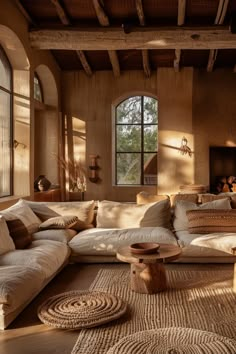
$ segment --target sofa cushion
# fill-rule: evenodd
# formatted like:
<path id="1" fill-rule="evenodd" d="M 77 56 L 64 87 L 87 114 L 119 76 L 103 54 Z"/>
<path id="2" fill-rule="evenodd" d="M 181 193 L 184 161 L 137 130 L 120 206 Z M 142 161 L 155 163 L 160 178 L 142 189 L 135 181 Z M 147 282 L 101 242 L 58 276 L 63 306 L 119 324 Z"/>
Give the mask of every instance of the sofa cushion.
<path id="1" fill-rule="evenodd" d="M 12 312 L 24 304 L 32 297 L 37 293 L 39 288 L 42 286 L 44 277 L 40 270 L 35 269 L 28 266 L 12 265 L 10 266 L 1 266 L 0 279 L 0 315 L 6 315 Z"/>
<path id="2" fill-rule="evenodd" d="M 18 218 L 19 219 L 23 222 L 27 229 L 30 234 L 37 231 L 39 226 L 41 222 L 40 220 L 34 213 L 24 200 L 21 199 L 15 204 L 7 209 L 2 210 L 0 211 L 0 215 L 3 215 L 6 220 L 10 220 Z"/>
<path id="3" fill-rule="evenodd" d="M 97 220 L 97 228 L 125 228 L 152 227 L 169 227 L 171 214 L 170 213 L 170 203 L 168 199 L 157 202 L 141 205 L 134 204 L 128 203 L 123 203 L 108 201 L 103 201 L 98 203 Z"/>
<path id="4" fill-rule="evenodd" d="M 234 233 L 226 232 L 222 233 L 214 232 L 216 233 L 209 234 L 195 238 L 192 243 L 192 245 L 203 247 L 220 251 L 228 253 L 230 255 L 232 255 L 232 248 L 236 247 L 236 234 Z"/>
<path id="5" fill-rule="evenodd" d="M 30 201 L 26 201 L 27 204 L 32 210 L 39 218 L 42 222 L 43 221 L 47 220 L 53 217 L 59 216 L 60 215 L 45 205 L 45 202 L 38 202 Z"/>
<path id="6" fill-rule="evenodd" d="M 195 260 L 198 262 L 220 262 L 223 258 L 226 262 L 226 259 L 233 259 L 232 254 L 228 253 L 229 247 L 226 248 L 220 247 L 219 248 L 210 246 L 211 245 L 203 240 L 213 237 L 217 240 L 220 240 L 224 234 L 216 233 L 206 235 L 198 234 L 191 234 L 187 231 L 177 231 L 176 235 L 178 239 L 178 242 L 182 250 L 180 261 L 185 258 L 189 258 L 189 262 L 195 262 Z M 235 241 L 235 234 L 232 234 Z M 236 259 L 236 257 L 233 258 Z M 218 243 L 219 246 L 219 241 Z"/>
<path id="7" fill-rule="evenodd" d="M 45 280 L 52 276 L 60 267 L 66 260 L 69 256 L 70 252 L 67 245 L 63 243 L 55 241 L 47 240 L 38 240 L 32 242 L 30 246 L 26 249 L 20 250 L 14 250 L 0 256 L 0 266 L 13 265 L 17 265 L 21 266 L 30 267 L 33 269 L 39 269 L 43 275 Z"/>
<path id="8" fill-rule="evenodd" d="M 71 228 L 76 225 L 78 221 L 78 217 L 73 215 L 66 215 L 62 216 L 59 216 L 51 218 L 43 222 L 39 227 L 41 229 L 67 229 Z"/>
<path id="9" fill-rule="evenodd" d="M 15 249 L 15 245 L 11 237 L 10 236 L 8 228 L 5 220 L 3 216 L 0 215 L 0 255 L 5 253 L 9 251 L 11 251 Z"/>
<path id="10" fill-rule="evenodd" d="M 96 228 L 82 231 L 72 239 L 69 243 L 69 245 L 72 250 L 72 255 L 83 255 L 106 256 L 115 256 L 117 251 L 119 247 L 127 246 L 133 243 L 142 242 L 156 242 L 172 244 L 177 245 L 177 241 L 174 235 L 170 230 L 160 227 L 146 227 L 144 228 L 113 229 L 108 229 Z"/>
<path id="11" fill-rule="evenodd" d="M 156 195 L 150 194 L 144 191 L 142 191 L 136 195 L 136 200 L 137 204 L 144 204 L 157 202 L 163 200 L 169 199 L 169 196 L 167 195 Z"/>
<path id="12" fill-rule="evenodd" d="M 202 194 L 201 197 L 202 203 L 205 203 L 217 200 L 222 199 L 228 198 L 230 201 L 230 197 L 228 196 L 222 195 L 206 194 Z"/>
<path id="13" fill-rule="evenodd" d="M 32 239 L 35 240 L 48 240 L 57 241 L 65 243 L 68 243 L 77 233 L 77 231 L 72 229 L 59 229 L 55 230 L 53 229 L 49 229 L 47 230 L 42 230 L 32 234 Z"/>
<path id="14" fill-rule="evenodd" d="M 11 238 L 12 238 L 16 249 L 23 249 L 30 245 L 32 241 L 31 235 L 29 233 L 26 227 L 23 222 L 19 219 L 15 219 L 11 220 L 6 220 L 7 224 Z"/>
<path id="15" fill-rule="evenodd" d="M 174 217 L 173 224 L 175 231 L 188 230 L 188 218 L 186 213 L 188 210 L 207 209 L 231 209 L 230 200 L 226 198 L 225 199 L 217 200 L 199 205 L 186 201 L 178 201 L 175 206 L 174 211 Z"/>
<path id="16" fill-rule="evenodd" d="M 183 193 L 180 193 L 176 194 L 170 195 L 170 200 L 172 208 L 178 201 L 186 201 L 194 203 L 198 203 L 198 194 L 194 193 L 186 193 L 188 194 Z"/>
<path id="17" fill-rule="evenodd" d="M 225 209 L 214 210 L 210 209 L 204 210 L 198 209 L 200 210 L 191 210 L 187 211 L 187 215 L 189 222 L 188 230 L 190 233 L 201 234 L 206 234 L 214 232 L 236 232 L 236 210 L 232 209 L 224 210 Z"/>

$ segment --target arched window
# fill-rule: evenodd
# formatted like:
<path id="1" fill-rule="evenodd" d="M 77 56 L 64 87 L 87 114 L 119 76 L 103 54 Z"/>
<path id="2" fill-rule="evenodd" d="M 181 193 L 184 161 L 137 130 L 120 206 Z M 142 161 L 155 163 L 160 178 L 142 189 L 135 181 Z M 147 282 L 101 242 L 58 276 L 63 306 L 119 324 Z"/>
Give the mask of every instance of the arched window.
<path id="1" fill-rule="evenodd" d="M 157 184 L 157 145 L 158 123 L 157 107 L 158 103 L 155 98 L 146 96 L 133 96 L 123 101 L 116 107 L 115 116 L 115 180 L 116 185 L 153 185 Z"/>
<path id="2" fill-rule="evenodd" d="M 0 45 L 0 162 L 0 197 L 7 196 L 12 194 L 12 129 L 12 69 L 9 61 L 2 47 Z"/>
<path id="3" fill-rule="evenodd" d="M 34 77 L 34 99 L 36 99 L 38 101 L 43 103 L 43 92 L 41 83 L 39 78 L 37 74 L 35 72 Z"/>

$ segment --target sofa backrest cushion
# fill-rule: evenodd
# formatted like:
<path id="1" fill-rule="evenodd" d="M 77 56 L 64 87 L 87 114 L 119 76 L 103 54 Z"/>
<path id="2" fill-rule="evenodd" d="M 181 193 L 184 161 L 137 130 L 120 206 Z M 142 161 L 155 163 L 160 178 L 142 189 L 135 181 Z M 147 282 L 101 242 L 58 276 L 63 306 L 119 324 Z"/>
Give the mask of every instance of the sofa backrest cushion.
<path id="1" fill-rule="evenodd" d="M 38 231 L 39 226 L 41 222 L 39 218 L 38 218 L 27 204 L 28 203 L 24 200 L 20 199 L 17 203 L 7 209 L 1 210 L 0 215 L 3 215 L 6 220 L 9 220 L 20 219 L 26 227 L 29 233 L 30 234 L 31 234 Z"/>
<path id="2" fill-rule="evenodd" d="M 215 210 L 210 209 L 204 210 L 200 209 L 198 210 L 191 210 L 187 211 L 188 222 L 189 220 L 188 229 L 189 233 L 194 234 L 205 234 L 217 232 L 236 232 L 236 209 L 226 209 L 228 210 L 223 209 Z"/>
<path id="3" fill-rule="evenodd" d="M 45 205 L 45 202 L 38 202 L 30 201 L 26 201 L 27 204 L 32 210 L 39 218 L 42 221 L 44 221 L 54 217 L 58 216 L 60 215 Z"/>
<path id="4" fill-rule="evenodd" d="M 13 240 L 16 249 L 23 249 L 30 245 L 32 241 L 31 235 L 29 233 L 26 227 L 23 222 L 19 219 L 11 219 L 13 220 L 8 220 L 6 221 L 9 231 L 10 235 Z"/>
<path id="5" fill-rule="evenodd" d="M 11 237 L 10 236 L 6 221 L 3 216 L 0 215 L 0 255 L 13 250 L 15 249 L 15 246 L 13 241 Z"/>
<path id="6" fill-rule="evenodd" d="M 76 225 L 78 221 L 78 217 L 73 215 L 65 215 L 63 216 L 57 216 L 49 219 L 40 224 L 39 228 L 44 230 L 45 229 L 67 229 L 72 228 Z"/>
<path id="7" fill-rule="evenodd" d="M 167 195 L 158 195 L 150 194 L 144 191 L 142 191 L 136 195 L 136 200 L 137 204 L 144 204 L 157 202 L 163 200 L 169 199 L 169 196 Z"/>
<path id="8" fill-rule="evenodd" d="M 128 228 L 151 227 L 164 227 L 168 228 L 170 225 L 170 203 L 168 199 L 157 202 L 145 204 L 146 205 L 140 205 L 128 203 L 122 203 L 110 201 L 106 201 L 98 202 L 97 221 L 97 228 Z"/>
<path id="9" fill-rule="evenodd" d="M 196 204 L 197 202 L 198 204 L 198 194 L 194 193 L 180 193 L 176 194 L 170 195 L 170 199 L 171 205 L 173 208 L 177 202 L 181 200 L 191 202 Z"/>
<path id="10" fill-rule="evenodd" d="M 203 204 L 204 203 L 205 203 L 217 200 L 222 199 L 228 198 L 230 201 L 230 197 L 228 196 L 217 194 L 219 195 L 210 194 L 206 193 L 208 194 L 202 194 L 201 199 Z"/>
<path id="11" fill-rule="evenodd" d="M 208 203 L 204 203 L 200 205 L 186 201 L 178 201 L 175 206 L 174 211 L 174 215 L 173 224 L 175 231 L 187 231 L 188 229 L 188 218 L 186 213 L 188 210 L 209 209 L 231 209 L 230 200 L 226 198 L 224 199 L 216 200 Z"/>

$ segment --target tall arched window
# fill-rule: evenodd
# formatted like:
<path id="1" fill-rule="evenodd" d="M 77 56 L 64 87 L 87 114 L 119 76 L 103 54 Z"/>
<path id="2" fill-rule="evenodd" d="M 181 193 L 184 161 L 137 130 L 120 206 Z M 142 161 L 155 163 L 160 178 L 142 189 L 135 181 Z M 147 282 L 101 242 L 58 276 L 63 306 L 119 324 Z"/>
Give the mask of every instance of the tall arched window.
<path id="1" fill-rule="evenodd" d="M 146 96 L 133 96 L 123 101 L 116 107 L 115 122 L 115 171 L 116 185 L 153 185 L 157 184 L 157 140 L 158 128 L 157 101 L 155 98 Z"/>
<path id="2" fill-rule="evenodd" d="M 2 47 L 0 45 L 0 162 L 0 197 L 7 196 L 12 194 L 12 69 L 9 61 Z"/>
<path id="3" fill-rule="evenodd" d="M 45 101 L 43 99 L 43 92 L 41 83 L 39 78 L 37 74 L 35 72 L 34 77 L 34 99 L 35 99 L 40 102 L 41 102 Z"/>

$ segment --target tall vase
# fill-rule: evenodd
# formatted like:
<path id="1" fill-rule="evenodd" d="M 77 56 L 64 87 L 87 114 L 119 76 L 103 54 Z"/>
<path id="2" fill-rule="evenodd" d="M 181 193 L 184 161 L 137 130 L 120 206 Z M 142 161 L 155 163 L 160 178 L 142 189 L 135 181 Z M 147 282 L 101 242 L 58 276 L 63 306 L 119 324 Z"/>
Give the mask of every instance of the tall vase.
<path id="1" fill-rule="evenodd" d="M 38 187 L 40 191 L 46 191 L 50 188 L 51 184 L 51 182 L 44 176 L 39 180 L 38 185 Z"/>

